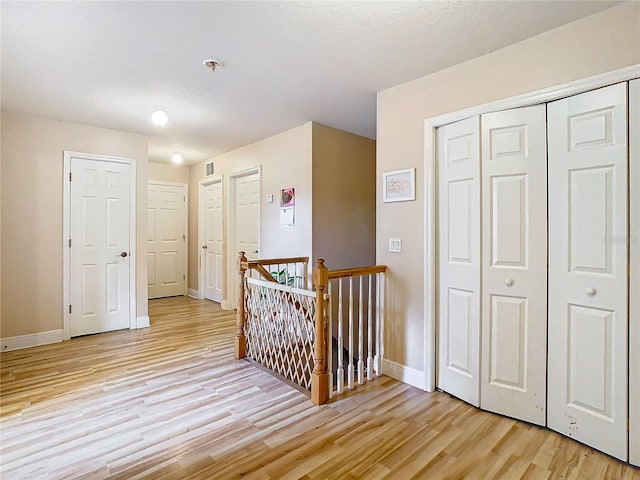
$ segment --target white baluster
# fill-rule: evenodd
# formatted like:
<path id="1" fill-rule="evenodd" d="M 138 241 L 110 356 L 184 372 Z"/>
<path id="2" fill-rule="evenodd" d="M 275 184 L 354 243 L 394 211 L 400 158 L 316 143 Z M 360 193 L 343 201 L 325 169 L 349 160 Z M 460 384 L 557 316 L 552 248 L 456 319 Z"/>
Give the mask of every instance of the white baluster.
<path id="1" fill-rule="evenodd" d="M 308 262 L 304 262 L 303 265 L 303 288 L 306 289 L 308 288 Z"/>
<path id="2" fill-rule="evenodd" d="M 333 282 L 329 281 L 328 290 L 329 288 L 329 313 L 328 332 L 327 339 L 328 343 L 327 348 L 327 369 L 329 376 L 329 398 L 333 397 L 334 391 L 334 381 L 332 364 L 333 354 L 333 335 L 332 331 L 333 319 Z"/>
<path id="3" fill-rule="evenodd" d="M 339 281 L 338 320 L 338 343 L 337 347 L 338 351 L 337 360 L 338 358 L 337 379 L 337 389 L 338 393 L 342 393 L 344 389 L 344 378 L 343 355 L 343 291 L 343 282 L 341 277 Z"/>
<path id="4" fill-rule="evenodd" d="M 353 277 L 349 277 L 349 312 L 348 335 L 348 378 L 347 380 L 348 384 L 348 388 L 353 388 L 354 384 L 354 370 L 355 370 L 353 362 L 353 293 Z"/>
<path id="5" fill-rule="evenodd" d="M 367 380 L 373 380 L 373 355 L 372 351 L 373 347 L 373 343 L 372 338 L 373 338 L 372 323 L 372 276 L 373 275 L 369 274 L 368 307 L 368 345 L 367 368 Z"/>
<path id="6" fill-rule="evenodd" d="M 380 342 L 380 326 L 381 322 L 380 313 L 380 274 L 376 274 L 376 327 L 375 331 L 376 339 L 376 352 L 374 358 L 374 364 L 375 372 L 377 376 L 381 375 L 381 360 L 380 351 L 381 347 Z"/>
<path id="7" fill-rule="evenodd" d="M 358 341 L 358 384 L 364 384 L 364 372 L 363 349 L 363 278 L 361 274 L 359 277 L 359 302 Z"/>
<path id="8" fill-rule="evenodd" d="M 385 274 L 383 271 L 380 275 L 380 315 L 381 319 L 380 324 L 380 330 L 379 334 L 380 340 L 380 376 L 382 373 L 382 363 L 384 355 L 384 334 L 385 312 Z"/>

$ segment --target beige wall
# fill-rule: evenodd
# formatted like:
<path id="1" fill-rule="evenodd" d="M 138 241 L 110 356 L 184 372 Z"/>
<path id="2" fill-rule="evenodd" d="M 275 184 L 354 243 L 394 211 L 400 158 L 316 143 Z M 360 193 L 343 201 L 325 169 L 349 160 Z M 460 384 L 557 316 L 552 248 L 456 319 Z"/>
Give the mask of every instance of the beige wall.
<path id="1" fill-rule="evenodd" d="M 324 258 L 329 269 L 334 269 L 375 265 L 375 141 L 370 139 L 319 124 L 313 122 L 313 164 L 312 168 L 313 188 L 313 259 Z"/>
<path id="2" fill-rule="evenodd" d="M 1 238 L 2 288 L 2 315 L 1 334 L 2 338 L 54 330 L 63 328 L 62 280 L 63 150 L 124 157 L 136 160 L 137 188 L 137 316 L 147 316 L 146 220 L 147 198 L 147 140 L 143 136 L 31 116 L 2 112 L 1 135 L 2 168 L 1 215 L 5 226 Z"/>
<path id="3" fill-rule="evenodd" d="M 265 258 L 285 256 L 311 256 L 312 214 L 311 208 L 312 194 L 311 164 L 312 160 L 311 144 L 312 132 L 312 124 L 308 123 L 266 139 L 216 157 L 191 167 L 190 184 L 189 243 L 189 288 L 198 290 L 198 187 L 200 180 L 205 179 L 205 164 L 211 160 L 215 161 L 215 174 L 223 175 L 223 194 L 225 198 L 225 207 L 224 222 L 226 227 L 229 185 L 229 174 L 262 165 L 261 187 L 260 257 Z M 281 228 L 279 224 L 279 201 L 280 189 L 294 186 L 296 195 L 295 227 Z M 227 284 L 235 279 L 233 271 L 227 271 Z M 265 199 L 267 194 L 274 194 L 274 203 L 266 203 Z M 232 252 L 235 261 L 237 252 Z M 228 245 L 227 252 L 233 250 Z"/>
<path id="4" fill-rule="evenodd" d="M 351 266 L 370 265 L 375 262 L 375 141 L 318 124 L 310 122 L 301 126 L 206 161 L 191 168 L 190 182 L 189 243 L 189 288 L 196 290 L 198 286 L 198 184 L 205 176 L 205 164 L 214 160 L 216 175 L 223 175 L 225 237 L 228 211 L 229 174 L 260 165 L 262 169 L 260 235 L 260 257 L 265 258 L 296 256 L 309 256 L 311 260 L 325 256 L 331 269 Z M 279 227 L 279 200 L 280 190 L 289 187 L 296 188 L 295 227 Z M 227 270 L 227 284 L 235 280 L 235 268 Z M 226 248 L 235 265 L 236 252 L 231 248 Z M 265 203 L 268 193 L 274 196 L 274 203 Z"/>
<path id="5" fill-rule="evenodd" d="M 401 168 L 417 167 L 417 201 L 385 204 L 378 195 L 377 204 L 377 262 L 389 265 L 389 291 L 385 351 L 385 357 L 418 370 L 423 370 L 424 352 L 423 338 L 424 316 L 424 174 L 424 119 L 564 83 L 640 63 L 640 3 L 629 3 L 545 33 L 498 51 L 442 71 L 378 93 L 377 182 L 379 186 L 384 171 Z M 388 237 L 402 237 L 402 254 L 387 253 Z"/>
<path id="6" fill-rule="evenodd" d="M 190 167 L 182 165 L 168 164 L 149 162 L 148 165 L 148 181 L 156 181 L 189 184 L 190 180 Z"/>
<path id="7" fill-rule="evenodd" d="M 2 149 L 0 145 L 0 339 L 2 336 L 2 280 L 2 271 L 1 267 L 2 263 L 1 259 L 2 245 L 2 231 L 1 227 L 2 219 L 2 165 Z M 1 133 L 2 131 L 2 116 L 0 113 L 0 141 L 2 137 Z"/>

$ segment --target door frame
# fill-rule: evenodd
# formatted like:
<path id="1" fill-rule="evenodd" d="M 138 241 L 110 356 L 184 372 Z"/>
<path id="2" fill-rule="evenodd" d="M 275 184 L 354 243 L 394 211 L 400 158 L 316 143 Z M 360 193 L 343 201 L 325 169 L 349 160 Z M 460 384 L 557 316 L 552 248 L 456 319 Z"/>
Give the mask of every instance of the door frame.
<path id="1" fill-rule="evenodd" d="M 437 155 L 436 128 L 474 116 L 499 111 L 545 103 L 610 85 L 631 80 L 640 77 L 640 64 L 547 88 L 450 113 L 430 118 L 424 120 L 424 183 L 426 192 L 424 202 L 425 219 L 423 235 L 424 239 L 424 351 L 423 380 L 420 384 L 414 385 L 430 392 L 435 391 L 436 385 L 437 351 L 437 309 L 438 274 L 436 265 L 437 259 L 437 201 L 436 197 L 437 181 Z"/>
<path id="2" fill-rule="evenodd" d="M 69 310 L 71 291 L 71 261 L 69 243 L 71 228 L 71 183 L 69 179 L 71 172 L 71 159 L 75 158 L 114 163 L 126 164 L 130 165 L 130 183 L 129 190 L 130 196 L 129 231 L 130 235 L 129 242 L 129 329 L 137 329 L 137 315 L 136 266 L 137 262 L 136 247 L 136 213 L 137 209 L 136 194 L 136 161 L 128 158 L 77 152 L 64 150 L 63 155 L 63 223 L 62 239 L 63 261 L 63 335 L 65 340 L 70 339 L 70 315 Z"/>
<path id="3" fill-rule="evenodd" d="M 224 204 L 224 194 L 225 192 L 223 180 L 223 175 L 218 174 L 207 177 L 198 183 L 198 242 L 197 246 L 198 268 L 198 289 L 196 299 L 205 299 L 205 270 L 204 253 L 202 247 L 205 237 L 205 188 L 210 185 L 221 182 L 223 203 L 222 208 L 222 224 L 223 254 L 226 257 L 225 227 Z M 223 263 L 223 286 L 221 306 L 225 309 L 226 301 L 226 265 L 226 258 Z"/>
<path id="4" fill-rule="evenodd" d="M 188 221 L 189 217 L 189 185 L 185 183 L 174 182 L 155 180 L 148 180 L 147 184 L 171 186 L 179 186 L 184 187 L 185 218 L 184 220 L 185 242 L 185 256 L 183 264 L 185 279 L 183 295 L 187 296 L 188 290 L 188 269 L 189 247 Z M 148 197 L 147 199 L 147 206 L 148 204 Z"/>
<path id="5" fill-rule="evenodd" d="M 255 174 L 259 174 L 260 184 L 260 190 L 259 194 L 260 202 L 260 213 L 258 217 L 258 233 L 260 248 L 262 250 L 261 227 L 260 222 L 262 211 L 262 202 L 261 198 L 262 190 L 262 165 L 258 165 L 244 169 L 239 170 L 229 174 L 227 204 L 228 219 L 227 226 L 227 287 L 223 308 L 233 309 L 237 308 L 237 299 L 230 297 L 235 289 L 234 284 L 237 273 L 236 265 L 238 256 L 238 252 L 233 251 L 236 240 L 235 236 L 236 216 L 235 192 L 237 179 L 244 176 Z"/>

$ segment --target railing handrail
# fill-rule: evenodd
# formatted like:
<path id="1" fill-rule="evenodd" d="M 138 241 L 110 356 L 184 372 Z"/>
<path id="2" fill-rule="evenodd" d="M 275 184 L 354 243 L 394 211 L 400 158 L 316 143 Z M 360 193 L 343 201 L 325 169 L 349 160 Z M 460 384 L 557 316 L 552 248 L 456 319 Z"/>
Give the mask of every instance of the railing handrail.
<path id="1" fill-rule="evenodd" d="M 370 274 L 383 273 L 387 271 L 387 265 L 374 265 L 376 266 L 361 267 L 333 270 L 328 270 L 328 277 L 330 280 L 340 278 L 345 278 L 349 277 L 369 275 Z"/>
<path id="2" fill-rule="evenodd" d="M 288 258 L 281 258 L 265 259 L 247 260 L 245 263 L 247 268 L 253 268 L 257 265 L 269 265 L 291 263 L 305 262 L 308 263 L 309 261 L 309 257 L 292 257 Z"/>
<path id="3" fill-rule="evenodd" d="M 260 273 L 261 275 L 266 281 L 278 283 L 277 279 L 263 266 L 302 263 L 304 267 L 303 275 L 306 276 L 307 268 L 309 260 L 309 257 L 297 257 L 279 258 L 263 259 L 249 260 L 241 256 L 239 262 L 239 267 L 243 270 L 254 270 Z"/>

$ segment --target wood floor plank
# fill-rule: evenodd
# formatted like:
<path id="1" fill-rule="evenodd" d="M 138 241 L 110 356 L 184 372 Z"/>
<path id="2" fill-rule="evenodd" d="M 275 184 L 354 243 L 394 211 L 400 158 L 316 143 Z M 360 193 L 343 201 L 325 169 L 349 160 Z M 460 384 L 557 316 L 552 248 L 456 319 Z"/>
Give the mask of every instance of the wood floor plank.
<path id="1" fill-rule="evenodd" d="M 326 406 L 314 407 L 307 396 L 246 361 L 233 359 L 235 316 L 211 302 L 179 297 L 150 301 L 151 328 L 92 335 L 57 344 L 4 353 L 0 357 L 0 476 L 3 480 L 26 479 L 151 479 L 155 480 L 246 479 L 413 479 L 607 479 L 640 480 L 639 470 L 550 431 L 479 410 L 444 393 L 426 393 L 385 376 L 336 396 Z"/>

